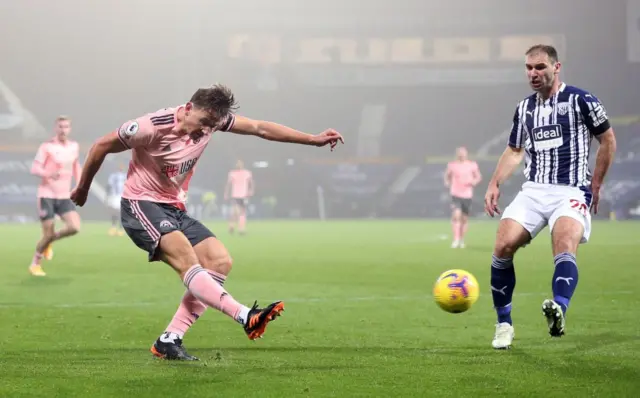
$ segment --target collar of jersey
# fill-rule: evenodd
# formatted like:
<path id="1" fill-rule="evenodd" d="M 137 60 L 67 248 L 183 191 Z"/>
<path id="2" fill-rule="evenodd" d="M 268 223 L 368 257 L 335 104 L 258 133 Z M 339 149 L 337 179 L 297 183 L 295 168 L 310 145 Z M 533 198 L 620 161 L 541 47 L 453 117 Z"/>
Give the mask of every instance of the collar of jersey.
<path id="1" fill-rule="evenodd" d="M 566 83 L 564 82 L 562 82 L 558 89 L 558 90 L 553 96 L 549 97 L 548 101 L 549 100 L 551 100 L 553 103 L 553 99 L 557 97 L 561 92 L 563 92 L 566 87 Z M 544 103 L 545 101 L 540 97 L 539 93 L 536 93 L 536 98 L 538 103 Z"/>

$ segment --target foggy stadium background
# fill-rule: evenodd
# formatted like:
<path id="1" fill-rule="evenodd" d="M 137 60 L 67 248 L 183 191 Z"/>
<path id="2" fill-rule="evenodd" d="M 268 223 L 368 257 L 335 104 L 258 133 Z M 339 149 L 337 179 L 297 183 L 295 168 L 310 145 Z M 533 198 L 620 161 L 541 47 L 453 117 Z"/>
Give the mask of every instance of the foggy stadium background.
<path id="1" fill-rule="evenodd" d="M 177 4 L 150 0 L 84 2 L 29 0 L 2 3 L 0 17 L 0 219 L 4 222 L 35 222 L 35 192 L 38 180 L 28 172 L 38 144 L 50 136 L 55 116 L 68 113 L 73 119 L 73 138 L 81 142 L 83 158 L 92 141 L 134 116 L 185 102 L 196 88 L 220 81 L 233 89 L 240 104 L 239 114 L 283 123 L 313 134 L 330 127 L 341 131 L 348 142 L 335 152 L 221 133 L 217 134 L 199 163 L 190 188 L 189 208 L 205 219 L 220 219 L 225 204 L 222 197 L 227 172 L 240 158 L 253 170 L 257 187 L 250 218 L 319 218 L 318 189 L 322 190 L 327 218 L 420 218 L 449 216 L 449 197 L 441 181 L 444 167 L 458 145 L 465 145 L 480 164 L 484 179 L 475 192 L 474 215 L 482 215 L 481 201 L 487 181 L 506 142 L 506 134 L 516 103 L 529 92 L 523 68 L 523 53 L 530 44 L 544 42 L 558 47 L 565 81 L 593 92 L 605 103 L 619 139 L 617 159 L 603 188 L 602 218 L 615 209 L 619 218 L 634 217 L 640 194 L 637 153 L 640 149 L 640 93 L 636 82 L 640 66 L 640 8 L 638 1 L 608 2 L 589 0 L 556 2 L 543 0 L 532 5 L 490 0 L 466 2 L 463 11 L 457 3 L 414 1 L 377 2 L 356 0 L 314 2 L 283 0 L 272 2 L 244 1 L 228 2 L 187 0 Z M 80 211 L 84 220 L 106 220 L 109 215 L 103 202 L 106 179 L 118 162 L 128 162 L 128 153 L 110 158 L 98 176 L 87 205 Z M 519 169 L 503 192 L 503 204 L 513 198 L 523 178 Z"/>

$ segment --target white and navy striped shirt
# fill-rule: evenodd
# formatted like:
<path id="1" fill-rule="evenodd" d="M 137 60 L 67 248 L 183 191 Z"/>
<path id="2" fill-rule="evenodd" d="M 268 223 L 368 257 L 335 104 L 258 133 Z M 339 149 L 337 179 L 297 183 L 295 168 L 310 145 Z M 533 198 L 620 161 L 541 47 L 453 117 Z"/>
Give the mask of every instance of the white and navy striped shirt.
<path id="1" fill-rule="evenodd" d="M 595 96 L 581 89 L 562 83 L 557 93 L 545 101 L 536 94 L 531 95 L 519 103 L 516 109 L 509 139 L 509 146 L 516 148 L 525 148 L 525 177 L 530 181 L 546 184 L 554 184 L 588 188 L 592 180 L 589 168 L 589 155 L 592 138 L 605 132 L 611 127 L 605 108 Z"/>
<path id="2" fill-rule="evenodd" d="M 122 196 L 123 191 L 125 182 L 127 177 L 127 174 L 123 172 L 115 172 L 110 174 L 108 179 L 109 195 L 116 196 Z"/>

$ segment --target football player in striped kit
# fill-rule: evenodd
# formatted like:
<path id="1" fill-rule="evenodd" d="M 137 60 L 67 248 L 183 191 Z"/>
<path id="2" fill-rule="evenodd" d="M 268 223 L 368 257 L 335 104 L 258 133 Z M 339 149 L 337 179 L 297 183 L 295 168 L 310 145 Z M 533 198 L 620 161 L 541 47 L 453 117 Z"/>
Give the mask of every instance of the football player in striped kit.
<path id="1" fill-rule="evenodd" d="M 534 93 L 520 102 L 516 108 L 508 144 L 498 163 L 485 195 L 485 210 L 490 217 L 501 213 L 498 204 L 500 187 L 524 158 L 526 181 L 517 195 L 502 213 L 493 253 L 491 273 L 491 289 L 498 320 L 492 346 L 497 349 L 509 349 L 515 336 L 511 315 L 511 304 L 516 281 L 513 260 L 516 251 L 530 242 L 547 224 L 550 230 L 555 267 L 552 282 L 553 298 L 544 300 L 542 307 L 552 337 L 561 337 L 565 331 L 565 319 L 567 308 L 578 283 L 578 270 L 576 260 L 577 245 L 588 242 L 591 230 L 591 212 L 597 214 L 601 186 L 613 159 L 616 148 L 615 136 L 603 104 L 592 93 L 563 83 L 559 77 L 561 67 L 556 49 L 547 45 L 535 45 L 525 53 L 525 63 L 528 80 Z M 594 172 L 590 172 L 588 163 L 591 143 L 594 136 L 599 143 Z"/>

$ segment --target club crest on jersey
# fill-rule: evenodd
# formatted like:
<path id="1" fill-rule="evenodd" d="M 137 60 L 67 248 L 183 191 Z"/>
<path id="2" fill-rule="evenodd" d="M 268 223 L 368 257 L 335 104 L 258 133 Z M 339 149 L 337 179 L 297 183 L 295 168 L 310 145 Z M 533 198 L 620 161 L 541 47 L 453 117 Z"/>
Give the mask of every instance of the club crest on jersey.
<path id="1" fill-rule="evenodd" d="M 131 122 L 126 124 L 122 126 L 121 127 L 119 131 L 121 137 L 125 137 L 127 138 L 132 136 L 136 134 L 139 128 L 139 126 L 138 122 L 134 121 Z"/>
<path id="2" fill-rule="evenodd" d="M 164 165 L 161 170 L 163 174 L 169 178 L 172 178 L 178 176 L 179 174 L 180 167 L 176 165 Z"/>
<path id="3" fill-rule="evenodd" d="M 187 173 L 191 171 L 197 162 L 200 157 L 196 157 L 183 162 L 178 165 L 164 165 L 161 170 L 163 174 L 169 178 L 173 178 Z"/>
<path id="4" fill-rule="evenodd" d="M 567 114 L 570 110 L 570 103 L 566 102 L 562 102 L 564 103 L 558 103 L 557 107 L 558 113 L 559 115 L 563 116 Z"/>
<path id="5" fill-rule="evenodd" d="M 563 142 L 562 127 L 558 124 L 554 124 L 552 125 L 547 125 L 533 128 L 531 132 L 532 137 L 535 149 L 538 150 L 545 150 L 557 148 L 562 146 Z"/>

